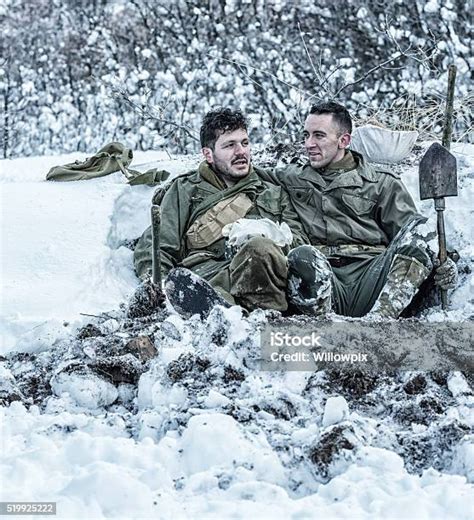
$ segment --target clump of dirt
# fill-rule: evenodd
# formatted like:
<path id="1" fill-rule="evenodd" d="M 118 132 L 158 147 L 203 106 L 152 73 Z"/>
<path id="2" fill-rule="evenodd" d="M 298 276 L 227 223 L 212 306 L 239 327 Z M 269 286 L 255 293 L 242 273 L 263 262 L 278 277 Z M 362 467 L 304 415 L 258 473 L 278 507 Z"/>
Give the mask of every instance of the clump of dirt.
<path id="1" fill-rule="evenodd" d="M 296 408 L 290 400 L 283 398 L 277 400 L 273 399 L 260 401 L 258 404 L 253 405 L 252 407 L 255 412 L 258 412 L 262 410 L 272 415 L 276 418 L 281 419 L 288 421 L 296 416 L 297 412 Z"/>
<path id="2" fill-rule="evenodd" d="M 427 382 L 425 376 L 421 374 L 417 374 L 406 383 L 403 387 L 407 394 L 417 394 L 421 393 L 425 390 L 427 386 Z"/>
<path id="3" fill-rule="evenodd" d="M 138 360 L 133 354 L 129 353 L 121 356 L 114 356 L 110 358 L 100 358 L 88 364 L 89 367 L 100 376 L 104 377 L 114 384 L 124 383 L 137 384 L 139 378 L 146 370 L 145 365 Z"/>
<path id="4" fill-rule="evenodd" d="M 329 478 L 331 465 L 337 457 L 341 456 L 344 450 L 353 451 L 357 443 L 353 427 L 349 425 L 338 425 L 322 435 L 319 440 L 309 451 L 308 455 L 309 459 L 315 466 L 319 475 L 325 479 Z"/>
<path id="5" fill-rule="evenodd" d="M 239 383 L 245 380 L 245 374 L 240 370 L 236 369 L 232 366 L 226 365 L 224 368 L 224 372 L 223 379 L 224 383 L 229 384 L 233 382 L 239 382 Z"/>
<path id="6" fill-rule="evenodd" d="M 80 329 L 77 335 L 77 339 L 81 340 L 93 337 L 97 337 L 102 336 L 104 335 L 100 329 L 95 325 L 91 324 L 87 324 L 87 325 Z"/>
<path id="7" fill-rule="evenodd" d="M 201 386 L 207 383 L 209 377 L 208 370 L 211 364 L 209 360 L 193 354 L 189 353 L 180 355 L 178 359 L 169 363 L 166 369 L 166 373 L 171 381 L 174 383 L 179 382 L 184 385 Z"/>
<path id="8" fill-rule="evenodd" d="M 439 415 L 443 413 L 445 409 L 442 405 L 440 400 L 435 397 L 429 397 L 425 396 L 417 401 L 403 401 L 393 406 L 393 416 L 396 420 L 405 425 L 409 425 L 413 423 L 419 424 L 428 425 Z"/>
<path id="9" fill-rule="evenodd" d="M 401 432 L 397 434 L 397 438 L 399 445 L 399 452 L 404 459 L 408 471 L 420 474 L 428 467 L 432 467 L 440 471 L 442 471 L 450 465 L 452 458 L 452 452 L 454 447 L 466 434 L 470 433 L 470 429 L 467 425 L 455 420 L 439 427 L 433 426 L 421 433 L 415 434 L 411 431 Z"/>
<path id="10" fill-rule="evenodd" d="M 13 380 L 2 380 L 0 383 L 0 406 L 7 406 L 16 401 L 22 401 L 25 399 L 20 390 L 15 385 Z"/>
<path id="11" fill-rule="evenodd" d="M 334 370 L 327 370 L 327 378 L 331 386 L 339 390 L 341 394 L 348 398 L 360 398 L 368 394 L 373 391 L 381 379 L 380 375 L 373 374 L 355 370 L 348 371 Z"/>

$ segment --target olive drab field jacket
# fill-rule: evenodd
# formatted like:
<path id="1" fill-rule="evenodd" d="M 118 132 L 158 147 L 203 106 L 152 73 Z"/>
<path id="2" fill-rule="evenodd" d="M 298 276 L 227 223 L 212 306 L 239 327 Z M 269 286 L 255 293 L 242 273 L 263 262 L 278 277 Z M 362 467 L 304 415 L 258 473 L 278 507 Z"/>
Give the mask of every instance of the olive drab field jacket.
<path id="1" fill-rule="evenodd" d="M 181 266 L 193 269 L 199 266 L 199 274 L 207 278 L 213 275 L 229 261 L 225 256 L 226 240 L 222 233 L 222 227 L 241 218 L 268 218 L 277 223 L 287 222 L 293 234 L 293 248 L 308 241 L 296 214 L 284 189 L 260 178 L 252 167 L 249 175 L 227 188 L 206 162 L 202 162 L 198 170 L 176 178 L 169 186 L 161 201 L 161 215 L 160 247 L 163 276 L 173 267 Z M 152 265 L 151 245 L 152 241 L 150 226 L 140 238 L 134 253 L 135 269 L 139 277 L 144 278 L 150 274 Z"/>
<path id="2" fill-rule="evenodd" d="M 361 155 L 352 150 L 352 154 L 356 167 L 348 171 L 341 170 L 327 182 L 319 172 L 308 164 L 304 165 L 291 164 L 284 169 L 271 172 L 260 172 L 263 178 L 283 186 L 288 193 L 298 216 L 312 245 L 334 246 L 335 251 L 340 249 L 341 254 L 347 254 L 354 250 L 378 251 L 385 249 L 401 228 L 411 220 L 417 213 L 415 205 L 400 176 L 386 169 L 366 163 Z"/>

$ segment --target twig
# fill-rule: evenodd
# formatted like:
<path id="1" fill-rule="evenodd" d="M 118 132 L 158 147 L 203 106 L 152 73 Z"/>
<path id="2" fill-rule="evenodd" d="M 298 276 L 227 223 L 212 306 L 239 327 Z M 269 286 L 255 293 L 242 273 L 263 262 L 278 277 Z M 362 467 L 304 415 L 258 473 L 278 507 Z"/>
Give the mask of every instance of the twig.
<path id="1" fill-rule="evenodd" d="M 127 104 L 147 120 L 158 121 L 164 125 L 168 125 L 184 132 L 188 137 L 197 142 L 199 142 L 199 140 L 190 127 L 162 117 L 163 113 L 167 105 L 159 110 L 154 106 L 152 106 L 148 103 L 144 106 L 130 99 L 128 92 L 116 85 L 110 85 L 110 87 L 117 98 L 119 98 L 126 102 Z M 156 110 L 156 115 L 151 111 Z M 149 96 L 150 92 L 145 94 Z"/>
<path id="2" fill-rule="evenodd" d="M 340 70 L 342 66 L 341 65 L 337 65 L 334 70 L 329 73 L 325 78 L 321 86 L 324 87 L 324 83 L 327 83 L 330 77 L 335 74 L 338 70 Z"/>
<path id="3" fill-rule="evenodd" d="M 83 316 L 92 317 L 100 319 L 106 319 L 104 318 L 111 319 L 116 319 L 106 313 L 104 313 L 101 315 L 97 315 L 85 313 L 78 313 Z"/>
<path id="4" fill-rule="evenodd" d="M 327 82 L 323 79 L 321 72 L 321 66 L 320 66 L 319 72 L 316 68 L 313 62 L 310 54 L 305 42 L 303 34 L 300 25 L 298 21 L 298 26 L 299 34 L 301 38 L 303 45 L 310 64 L 315 75 L 318 79 L 320 87 L 324 89 L 327 94 L 328 90 L 323 83 Z M 321 61 L 320 64 L 321 65 Z"/>

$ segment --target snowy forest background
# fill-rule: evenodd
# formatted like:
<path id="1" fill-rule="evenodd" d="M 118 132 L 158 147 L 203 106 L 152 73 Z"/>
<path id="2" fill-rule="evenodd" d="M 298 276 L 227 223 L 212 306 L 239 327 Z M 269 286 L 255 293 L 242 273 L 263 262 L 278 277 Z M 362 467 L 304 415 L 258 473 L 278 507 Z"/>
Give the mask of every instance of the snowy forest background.
<path id="1" fill-rule="evenodd" d="M 455 110 L 454 140 L 472 140 L 472 95 L 469 91 L 472 66 L 472 28 L 468 0 L 393 0 L 317 0 L 103 0 L 3 0 L 0 4 L 1 38 L 0 83 L 2 110 L 2 157 L 10 157 L 97 150 L 108 141 L 119 140 L 138 150 L 165 149 L 171 153 L 197 150 L 196 133 L 204 113 L 216 105 L 239 107 L 252 117 L 254 142 L 266 143 L 296 140 L 307 105 L 318 99 L 332 98 L 346 104 L 360 120 L 380 123 L 395 129 L 418 129 L 423 137 L 440 137 L 448 67 L 453 62 L 458 68 Z"/>

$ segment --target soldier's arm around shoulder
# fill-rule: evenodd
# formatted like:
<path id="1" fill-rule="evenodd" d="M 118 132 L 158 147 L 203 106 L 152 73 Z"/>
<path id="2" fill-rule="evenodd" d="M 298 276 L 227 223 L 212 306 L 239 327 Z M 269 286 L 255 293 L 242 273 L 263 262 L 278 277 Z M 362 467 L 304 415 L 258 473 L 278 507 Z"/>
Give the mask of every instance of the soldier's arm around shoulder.
<path id="1" fill-rule="evenodd" d="M 409 222 L 418 212 L 415 204 L 403 181 L 399 175 L 389 171 L 382 170 L 379 174 L 380 176 L 380 189 L 377 210 L 377 217 L 382 228 L 391 241 L 401 228 Z"/>
<path id="2" fill-rule="evenodd" d="M 286 187 L 290 181 L 290 177 L 295 175 L 300 171 L 302 167 L 302 163 L 298 161 L 298 162 L 291 163 L 285 166 L 270 169 L 270 168 L 263 169 L 259 167 L 256 167 L 255 170 L 258 176 L 263 180 L 274 184 L 280 186 Z"/>
<path id="3" fill-rule="evenodd" d="M 264 181 L 272 183 L 278 185 L 280 185 L 280 180 L 276 169 L 265 168 L 265 169 L 258 167 L 254 167 L 255 171 L 260 178 Z"/>

